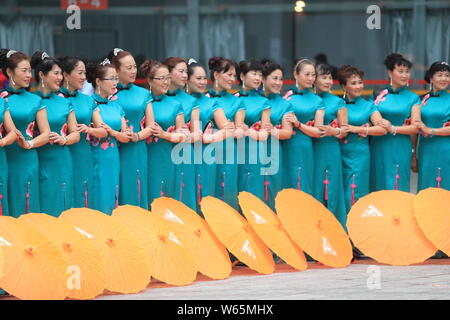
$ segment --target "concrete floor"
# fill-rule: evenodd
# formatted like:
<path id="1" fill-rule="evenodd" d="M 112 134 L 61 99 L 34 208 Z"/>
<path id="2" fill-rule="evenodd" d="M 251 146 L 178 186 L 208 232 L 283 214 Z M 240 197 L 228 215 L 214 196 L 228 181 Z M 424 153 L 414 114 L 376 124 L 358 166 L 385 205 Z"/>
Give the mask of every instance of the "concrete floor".
<path id="1" fill-rule="evenodd" d="M 196 282 L 188 286 L 180 287 L 169 286 L 155 280 L 151 282 L 148 288 L 141 293 L 128 295 L 108 294 L 100 296 L 96 300 L 248 300 L 312 300 L 319 299 L 358 300 L 362 299 L 377 300 L 446 300 L 450 299 L 450 259 L 431 259 L 423 264 L 405 267 L 381 265 L 371 260 L 362 260 L 345 268 L 337 269 L 330 268 L 313 263 L 309 264 L 308 270 L 299 272 L 284 264 L 278 264 L 276 272 L 269 275 L 260 275 L 245 267 L 234 267 L 231 277 L 225 280 L 213 281 L 199 274 Z"/>

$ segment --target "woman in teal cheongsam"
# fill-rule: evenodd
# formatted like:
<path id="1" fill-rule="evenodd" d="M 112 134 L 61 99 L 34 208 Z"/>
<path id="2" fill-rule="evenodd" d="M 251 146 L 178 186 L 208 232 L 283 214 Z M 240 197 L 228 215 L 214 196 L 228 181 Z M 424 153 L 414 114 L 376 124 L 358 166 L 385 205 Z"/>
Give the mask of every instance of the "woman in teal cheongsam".
<path id="1" fill-rule="evenodd" d="M 77 128 L 80 135 L 80 141 L 70 146 L 73 164 L 74 208 L 91 207 L 92 202 L 94 182 L 94 169 L 92 152 L 88 137 L 101 134 L 104 129 L 96 129 L 91 125 L 94 117 L 100 117 L 99 110 L 91 97 L 80 92 L 86 79 L 86 68 L 84 62 L 78 58 L 72 57 L 63 57 L 59 62 L 62 69 L 64 78 L 63 85 L 60 89 L 60 93 L 69 100 L 74 110 L 77 122 Z"/>
<path id="2" fill-rule="evenodd" d="M 5 146 L 10 145 L 15 142 L 17 138 L 16 129 L 11 117 L 6 101 L 2 98 L 0 98 L 0 215 L 9 215 L 8 202 L 8 166 L 5 149 Z M 6 91 L 3 95 L 7 95 Z"/>
<path id="3" fill-rule="evenodd" d="M 341 140 L 341 146 L 343 177 L 346 211 L 349 212 L 352 206 L 356 201 L 370 192 L 370 155 L 371 151 L 369 145 L 368 136 L 382 135 L 386 134 L 386 130 L 379 126 L 372 125 L 383 119 L 372 102 L 361 97 L 364 88 L 363 81 L 363 72 L 355 67 L 345 65 L 338 70 L 338 79 L 345 92 L 344 100 L 348 116 L 348 125 L 341 126 L 343 130 L 349 134 Z"/>
<path id="4" fill-rule="evenodd" d="M 318 129 L 314 127 L 314 121 L 318 110 L 323 109 L 324 105 L 322 99 L 311 90 L 315 80 L 315 66 L 310 60 L 305 59 L 298 61 L 294 69 L 294 76 L 298 85 L 286 93 L 285 97 L 291 104 L 298 120 L 297 126 L 294 128 L 293 135 L 289 140 L 285 142 L 284 155 L 285 166 L 286 170 L 284 176 L 284 188 L 293 188 L 301 190 L 313 196 L 314 184 L 321 184 L 322 180 L 314 181 L 314 159 L 312 138 L 316 138 L 320 137 L 320 133 Z"/>
<path id="5" fill-rule="evenodd" d="M 68 146 L 79 141 L 79 135 L 75 115 L 70 101 L 56 94 L 60 88 L 60 84 L 62 80 L 62 71 L 56 60 L 50 57 L 45 57 L 45 53 L 38 51 L 32 57 L 31 64 L 35 72 L 35 77 L 39 85 L 35 92 L 41 99 L 41 104 L 46 107 L 49 125 L 50 125 L 49 143 L 38 150 L 39 160 L 40 192 L 40 198 L 41 212 L 49 214 L 57 217 L 62 212 L 73 207 L 73 171 L 71 154 Z"/>
<path id="6" fill-rule="evenodd" d="M 418 114 L 420 119 L 419 126 L 421 133 L 419 137 L 418 152 L 418 191 L 431 187 L 438 187 L 450 190 L 450 95 L 447 91 L 450 80 L 450 66 L 445 62 L 437 62 L 432 64 L 425 78 L 427 82 L 431 83 L 432 89 L 429 93 L 425 94 L 421 104 L 418 108 Z"/>
<path id="7" fill-rule="evenodd" d="M 93 208 L 107 214 L 111 214 L 114 209 L 119 205 L 119 200 L 120 188 L 119 184 L 120 174 L 120 159 L 118 146 L 118 142 L 127 143 L 131 137 L 128 134 L 124 111 L 119 103 L 117 103 L 117 97 L 113 95 L 116 90 L 116 86 L 119 80 L 115 69 L 107 58 L 101 63 L 90 66 L 87 73 L 88 81 L 93 84 L 95 91 L 93 98 L 99 110 L 102 122 L 98 123 L 99 119 L 94 119 L 94 123 L 95 127 L 104 129 L 106 131 L 102 138 L 90 137 L 90 141 L 92 148 L 94 167 L 94 187 Z"/>
<path id="8" fill-rule="evenodd" d="M 270 133 L 267 143 L 267 152 L 270 161 L 264 167 L 267 178 L 268 199 L 267 204 L 275 211 L 275 199 L 279 191 L 283 189 L 282 183 L 283 181 L 283 176 L 286 172 L 283 166 L 283 158 L 285 154 L 284 150 L 286 141 L 291 138 L 293 131 L 293 124 L 296 120 L 294 114 L 291 104 L 280 95 L 283 83 L 283 70 L 281 66 L 270 61 L 266 61 L 262 63 L 263 69 L 263 80 L 264 90 L 263 94 L 267 97 L 270 107 L 270 121 L 273 126 Z"/>
<path id="9" fill-rule="evenodd" d="M 152 132 L 147 128 L 148 121 L 145 118 L 152 118 L 152 108 L 149 90 L 132 83 L 136 81 L 137 69 L 136 63 L 131 53 L 117 48 L 109 53 L 108 57 L 116 69 L 120 81 L 117 87 L 117 101 L 123 108 L 127 121 L 128 129 L 132 135 L 130 143 L 119 143 L 119 152 L 121 161 L 120 176 L 120 183 L 119 204 L 123 205 L 127 204 L 137 206 L 148 209 L 148 169 L 147 146 L 145 141 Z"/>
<path id="10" fill-rule="evenodd" d="M 0 58 L 5 64 L 1 66 L 4 74 L 8 76 L 10 83 L 5 90 L 11 116 L 17 129 L 18 139 L 16 143 L 6 147 L 6 151 L 8 163 L 8 196 L 9 214 L 14 217 L 18 217 L 23 214 L 31 212 L 40 212 L 39 180 L 39 161 L 37 149 L 48 142 L 50 129 L 48 123 L 45 106 L 41 105 L 41 99 L 40 97 L 25 90 L 29 85 L 32 76 L 30 62 L 28 57 L 22 53 L 3 49 L 0 52 L 0 56 L 5 56 Z M 6 69 L 6 65 L 13 66 Z M 39 128 L 39 134 L 35 129 Z"/>
<path id="11" fill-rule="evenodd" d="M 217 130 L 217 123 L 224 123 L 226 126 L 227 120 L 222 109 L 220 109 L 215 99 L 207 97 L 205 93 L 207 90 L 207 78 L 205 69 L 195 61 L 191 60 L 188 67 L 188 81 L 187 85 L 192 97 L 196 98 L 195 105 L 199 106 L 200 125 L 202 133 L 202 141 L 199 141 L 194 144 L 194 161 L 196 168 L 195 182 L 196 190 L 197 212 L 201 214 L 200 202 L 203 197 L 210 196 L 215 196 L 216 180 L 216 166 L 215 147 L 225 138 L 226 130 Z"/>
<path id="12" fill-rule="evenodd" d="M 327 65 L 321 64 L 316 67 L 317 76 L 315 84 L 320 97 L 322 98 L 325 108 L 315 125 L 321 130 L 321 138 L 313 139 L 314 161 L 314 197 L 325 205 L 335 216 L 345 229 L 347 215 L 345 203 L 342 170 L 342 162 L 336 160 L 341 158 L 339 139 L 345 135 L 340 127 L 347 124 L 347 113 L 343 99 L 339 98 L 330 92 L 333 84 L 332 74 L 332 69 Z"/>
<path id="13" fill-rule="evenodd" d="M 231 89 L 236 77 L 236 64 L 232 61 L 228 59 L 217 57 L 212 57 L 208 63 L 211 74 L 211 79 L 214 84 L 213 89 L 210 90 L 209 95 L 216 100 L 219 106 L 224 112 L 227 119 L 236 128 L 233 137 L 229 137 L 223 141 L 222 147 L 216 150 L 217 167 L 216 178 L 216 197 L 222 200 L 235 209 L 239 210 L 238 201 L 238 155 L 237 140 L 242 139 L 247 128 L 244 122 L 245 114 L 245 107 L 240 99 L 229 92 Z M 224 129 L 219 123 L 219 129 Z"/>
<path id="14" fill-rule="evenodd" d="M 240 62 L 239 66 L 240 78 L 242 85 L 242 89 L 236 95 L 243 103 L 245 107 L 245 124 L 250 128 L 247 132 L 245 139 L 245 162 L 239 165 L 239 191 L 245 191 L 250 192 L 264 201 L 269 201 L 268 185 L 269 185 L 268 177 L 264 173 L 264 165 L 267 164 L 267 144 L 268 134 L 271 130 L 270 115 L 270 107 L 268 99 L 261 95 L 258 90 L 262 82 L 262 65 L 258 62 L 250 60 Z"/>
<path id="15" fill-rule="evenodd" d="M 148 179 L 149 183 L 148 191 L 149 205 L 153 200 L 162 196 L 175 198 L 175 164 L 172 155 L 172 151 L 176 143 L 182 142 L 186 136 L 184 132 L 178 132 L 185 126 L 182 105 L 175 99 L 166 95 L 171 81 L 170 74 L 167 67 L 159 62 L 152 60 L 147 60 L 141 65 L 141 69 L 149 84 L 152 94 L 152 100 L 154 120 L 150 127 L 152 130 L 153 135 L 147 139 L 148 147 L 148 171 L 149 175 Z M 193 180 L 188 183 L 194 183 Z"/>
<path id="16" fill-rule="evenodd" d="M 163 62 L 168 68 L 171 75 L 171 84 L 167 95 L 178 101 L 183 106 L 184 120 L 191 134 L 190 140 L 178 145 L 181 152 L 177 153 L 183 162 L 176 165 L 175 182 L 175 199 L 181 201 L 195 211 L 197 207 L 196 194 L 196 183 L 194 157 L 194 147 L 193 143 L 200 140 L 201 136 L 199 132 L 200 128 L 198 127 L 199 121 L 199 111 L 196 103 L 196 99 L 185 91 L 188 78 L 188 68 L 187 63 L 184 59 L 176 57 L 172 57 L 167 59 Z M 187 153 L 185 156 L 185 150 Z"/>
<path id="17" fill-rule="evenodd" d="M 413 65 L 399 54 L 391 54 L 385 59 L 385 64 L 392 82 L 380 94 L 373 98 L 378 111 L 384 119 L 379 125 L 383 126 L 390 133 L 384 136 L 371 137 L 370 141 L 371 149 L 371 191 L 388 190 L 398 190 L 410 192 L 410 178 L 412 154 L 412 147 L 410 135 L 418 133 L 418 128 L 410 123 L 411 111 L 414 106 L 420 104 L 420 99 L 418 95 L 408 90 L 407 87 L 409 79 L 409 68 Z"/>

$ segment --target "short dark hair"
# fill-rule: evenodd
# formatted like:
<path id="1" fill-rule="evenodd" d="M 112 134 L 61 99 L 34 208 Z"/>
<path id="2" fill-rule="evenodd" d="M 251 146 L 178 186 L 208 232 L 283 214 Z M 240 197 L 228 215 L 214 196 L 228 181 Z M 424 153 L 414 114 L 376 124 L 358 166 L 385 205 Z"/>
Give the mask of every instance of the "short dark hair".
<path id="1" fill-rule="evenodd" d="M 431 79 L 435 73 L 443 71 L 446 71 L 450 73 L 450 67 L 448 63 L 444 61 L 440 61 L 438 62 L 434 62 L 427 71 L 425 75 L 424 80 L 428 83 L 432 82 L 431 81 Z"/>
<path id="2" fill-rule="evenodd" d="M 244 77 L 248 72 L 253 71 L 258 71 L 263 72 L 263 68 L 260 62 L 259 62 L 255 60 L 245 60 L 240 62 L 238 67 L 239 69 L 238 74 L 244 74 Z M 242 84 L 242 80 L 238 76 L 238 80 L 240 84 Z"/>
<path id="3" fill-rule="evenodd" d="M 403 56 L 401 54 L 395 53 L 391 53 L 385 58 L 384 63 L 385 66 L 388 70 L 392 71 L 394 70 L 396 66 L 404 66 L 408 68 L 412 68 L 412 63 Z"/>
<path id="4" fill-rule="evenodd" d="M 47 75 L 52 69 L 55 65 L 59 66 L 59 61 L 53 57 L 49 57 L 46 52 L 41 51 L 37 51 L 32 55 L 31 60 L 31 66 L 35 71 L 35 78 L 38 83 L 40 81 L 39 72 L 43 72 L 44 75 Z"/>
<path id="5" fill-rule="evenodd" d="M 11 54 L 10 53 L 10 57 L 7 57 L 8 52 L 12 51 L 9 49 L 3 48 L 1 49 L 0 50 L 0 67 L 3 73 L 8 78 L 7 71 L 5 70 L 10 69 L 12 72 L 16 67 L 17 69 L 18 64 L 24 60 L 30 61 L 30 58 L 25 54 L 21 52 L 15 52 Z"/>
<path id="6" fill-rule="evenodd" d="M 338 70 L 337 74 L 337 78 L 339 82 L 342 86 L 346 84 L 348 80 L 351 76 L 356 75 L 363 79 L 364 75 L 363 71 L 353 66 L 349 65 L 342 65 Z"/>
<path id="7" fill-rule="evenodd" d="M 266 78 L 272 73 L 277 70 L 281 70 L 283 74 L 284 72 L 283 68 L 279 64 L 275 63 L 270 60 L 266 59 L 265 59 L 261 61 L 262 69 L 263 67 L 262 73 L 263 71 L 263 77 Z"/>
<path id="8" fill-rule="evenodd" d="M 96 62 L 92 63 L 89 63 L 86 69 L 87 69 L 86 76 L 89 83 L 91 83 L 94 88 L 96 88 L 96 79 L 100 79 L 105 77 L 106 73 L 109 68 L 114 68 L 114 65 L 110 63 L 103 63 Z"/>
<path id="9" fill-rule="evenodd" d="M 238 69 L 237 63 L 229 59 L 215 56 L 211 58 L 210 58 L 208 62 L 208 64 L 210 71 L 210 78 L 213 82 L 215 80 L 214 76 L 214 72 L 224 73 L 228 72 L 231 68 L 235 68 L 236 72 Z"/>

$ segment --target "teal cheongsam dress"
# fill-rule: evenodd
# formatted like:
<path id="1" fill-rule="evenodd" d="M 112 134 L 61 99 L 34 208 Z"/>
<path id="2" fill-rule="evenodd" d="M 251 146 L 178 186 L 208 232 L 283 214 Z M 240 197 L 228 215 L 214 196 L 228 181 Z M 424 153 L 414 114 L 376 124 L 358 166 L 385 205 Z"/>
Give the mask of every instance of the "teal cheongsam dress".
<path id="1" fill-rule="evenodd" d="M 148 175 L 149 208 L 153 200 L 162 196 L 175 198 L 175 164 L 172 155 L 172 151 L 175 144 L 167 140 L 153 136 L 152 135 L 148 140 Z M 177 115 L 183 114 L 183 107 L 178 101 L 173 98 L 166 95 L 156 96 L 152 94 L 152 103 L 155 122 L 165 131 L 172 133 L 175 129 Z"/>
<path id="2" fill-rule="evenodd" d="M 176 165 L 175 180 L 175 198 L 191 208 L 191 209 L 196 210 L 197 206 L 196 201 L 196 192 L 194 154 L 194 144 L 186 142 L 177 145 L 177 153 L 182 161 L 182 162 Z M 167 95 L 175 99 L 182 105 L 185 122 L 190 129 L 191 123 L 191 112 L 199 106 L 195 104 L 196 99 L 181 89 L 178 89 L 173 92 L 168 91 Z"/>
<path id="3" fill-rule="evenodd" d="M 15 143 L 6 147 L 6 151 L 8 163 L 8 186 L 9 212 L 10 216 L 17 217 L 23 214 L 31 212 L 40 213 L 39 178 L 39 162 L 38 151 L 34 148 L 27 150 L 20 147 L 16 141 Z M 36 115 L 39 110 L 45 108 L 41 103 L 40 97 L 23 89 L 16 90 L 9 86 L 5 89 L 8 93 L 8 104 L 11 116 L 17 129 L 20 130 L 26 140 L 32 140 L 35 135 L 36 119 Z"/>
<path id="4" fill-rule="evenodd" d="M 73 174 L 72 157 L 68 146 L 62 146 L 58 144 L 49 143 L 38 149 L 39 160 L 40 198 L 40 206 L 41 212 L 57 217 L 64 211 L 73 207 L 74 203 L 73 192 L 74 188 L 73 183 Z M 34 93 L 42 98 L 41 102 L 42 106 L 46 107 L 48 120 L 50 127 L 50 131 L 63 136 L 67 136 L 67 123 L 69 115 L 73 110 L 70 101 L 52 92 L 46 95 L 37 89 Z"/>
<path id="5" fill-rule="evenodd" d="M 92 150 L 91 146 L 89 142 L 89 137 L 84 133 L 80 133 L 80 141 L 69 146 L 70 151 L 72 156 L 73 170 L 74 200 L 74 208 L 91 207 L 91 198 L 95 195 L 93 194 L 94 180 L 94 168 Z M 61 87 L 60 92 L 63 96 L 69 100 L 73 108 L 78 124 L 85 124 L 87 127 L 91 125 L 93 113 L 97 106 L 91 97 L 78 91 L 70 92 L 67 88 Z"/>
<path id="6" fill-rule="evenodd" d="M 0 215 L 9 215 L 8 204 L 8 166 L 5 149 L 4 147 L 0 147 Z M 3 127 L 4 115 L 8 108 L 5 100 L 0 97 L 0 139 L 3 138 Z"/>
<path id="7" fill-rule="evenodd" d="M 216 165 L 215 150 L 217 143 L 215 142 L 207 144 L 202 142 L 196 142 L 194 145 L 194 161 L 196 168 L 195 184 L 196 188 L 197 213 L 201 214 L 200 202 L 203 197 L 210 196 L 215 196 L 216 178 Z M 219 109 L 219 107 L 215 99 L 207 97 L 205 94 L 197 93 L 193 93 L 192 95 L 196 100 L 194 104 L 199 107 L 200 121 L 203 134 L 212 134 L 218 129 L 214 121 L 214 112 Z"/>
<path id="8" fill-rule="evenodd" d="M 148 209 L 148 155 L 146 142 L 143 140 L 135 143 L 133 142 L 119 144 L 119 152 L 121 161 L 120 176 L 120 183 L 119 204 L 123 205 L 127 204 L 137 206 Z M 116 95 L 118 99 L 116 100 L 123 108 L 128 125 L 134 132 L 138 132 L 145 127 L 145 112 L 148 104 L 151 100 L 149 91 L 143 88 L 130 83 L 126 87 L 119 83 L 117 86 L 118 91 Z"/>
<path id="9" fill-rule="evenodd" d="M 370 186 L 369 180 L 370 178 L 370 151 L 368 137 L 364 137 L 354 133 L 349 133 L 341 142 L 341 147 L 343 174 L 344 190 L 345 195 L 346 211 L 349 212 L 353 204 L 360 198 L 368 194 Z M 348 124 L 356 126 L 370 125 L 370 116 L 377 111 L 373 102 L 368 101 L 360 96 L 352 101 L 346 99 L 345 103 L 348 113 Z"/>
<path id="10" fill-rule="evenodd" d="M 267 146 L 269 158 L 269 162 L 265 166 L 265 172 L 267 176 L 268 185 L 267 186 L 269 195 L 267 204 L 275 211 L 275 198 L 279 191 L 283 190 L 283 177 L 287 172 L 283 166 L 284 162 L 283 159 L 286 153 L 285 154 L 286 143 L 288 140 L 280 140 L 271 134 L 267 142 Z M 294 112 L 291 104 L 280 95 L 278 94 L 271 94 L 267 96 L 271 110 L 270 117 L 272 125 L 276 128 L 281 129 L 283 117 L 288 114 Z"/>
<path id="11" fill-rule="evenodd" d="M 313 139 L 314 161 L 314 197 L 325 205 L 335 216 L 341 224 L 345 227 L 346 221 L 346 211 L 344 195 L 342 169 L 341 154 L 339 140 L 335 137 L 326 137 Z M 324 116 L 324 125 L 338 126 L 337 114 L 339 110 L 345 108 L 344 100 L 328 92 L 320 93 L 325 107 Z"/>
<path id="12" fill-rule="evenodd" d="M 246 191 L 253 194 L 262 200 L 267 202 L 269 200 L 267 176 L 264 173 L 264 164 L 267 164 L 267 141 L 258 141 L 246 136 L 243 140 L 246 145 L 237 147 L 240 150 L 244 149 L 244 154 L 245 156 L 244 163 L 239 165 L 239 174 L 238 178 L 239 186 L 239 191 Z M 241 90 L 236 96 L 242 101 L 245 107 L 245 123 L 249 128 L 260 125 L 261 123 L 262 112 L 270 107 L 268 99 L 259 94 L 258 90 L 251 90 L 245 93 Z"/>
<path id="13" fill-rule="evenodd" d="M 418 150 L 418 191 L 431 187 L 439 187 L 450 190 L 450 136 L 429 136 L 419 135 Z M 427 127 L 437 129 L 446 126 L 450 126 L 450 94 L 444 90 L 437 92 L 431 92 L 425 96 L 421 105 L 421 116 L 422 120 Z"/>
<path id="14" fill-rule="evenodd" d="M 220 144 L 217 144 L 216 155 L 217 164 L 216 177 L 216 197 L 222 200 L 235 209 L 239 211 L 238 200 L 238 154 L 237 141 L 234 137 L 229 137 Z M 230 122 L 234 122 L 236 113 L 241 110 L 245 109 L 242 101 L 238 98 L 225 90 L 219 93 L 218 94 L 211 89 L 209 95 L 215 99 L 220 107 L 224 112 L 226 117 Z"/>
<path id="15" fill-rule="evenodd" d="M 398 190 L 410 192 L 410 181 L 412 150 L 411 140 L 409 135 L 398 134 L 394 135 L 389 133 L 385 136 L 373 136 L 370 138 L 371 152 L 371 191 L 388 190 Z M 390 85 L 375 100 L 375 104 L 382 117 L 390 122 L 394 126 L 401 126 L 408 123 L 411 116 L 411 110 L 414 105 L 420 104 L 420 100 L 419 96 L 403 87 L 394 91 Z"/>
<path id="16" fill-rule="evenodd" d="M 117 140 L 113 137 L 109 135 L 106 137 L 98 139 L 93 136 L 90 137 L 91 141 L 94 166 L 94 189 L 93 204 L 93 208 L 102 212 L 110 215 L 115 208 L 119 205 L 119 200 L 120 188 L 119 184 L 120 176 L 120 159 Z M 124 118 L 125 114 L 120 104 L 115 101 L 103 98 L 94 93 L 93 98 L 99 109 L 103 122 L 116 131 L 120 131 L 122 127 L 122 118 Z"/>
<path id="17" fill-rule="evenodd" d="M 283 181 L 284 188 L 293 188 L 301 190 L 313 196 L 314 183 L 322 184 L 322 180 L 317 181 L 313 181 L 314 177 L 314 159 L 312 138 L 306 135 L 297 128 L 294 128 L 292 137 L 284 142 L 284 153 L 285 173 L 283 177 Z M 314 120 L 316 111 L 324 107 L 322 99 L 310 90 L 306 89 L 300 91 L 295 87 L 287 93 L 285 97 L 291 104 L 297 118 L 301 123 L 306 124 Z"/>

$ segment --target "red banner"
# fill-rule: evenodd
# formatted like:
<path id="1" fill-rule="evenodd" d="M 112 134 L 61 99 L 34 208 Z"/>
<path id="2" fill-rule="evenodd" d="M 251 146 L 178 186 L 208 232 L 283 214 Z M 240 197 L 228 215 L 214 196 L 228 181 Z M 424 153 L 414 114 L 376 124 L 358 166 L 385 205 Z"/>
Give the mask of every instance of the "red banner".
<path id="1" fill-rule="evenodd" d="M 108 8 L 108 1 L 110 0 L 60 0 L 60 5 L 62 10 L 66 10 L 70 5 L 74 5 L 78 6 L 81 10 L 107 10 Z"/>

